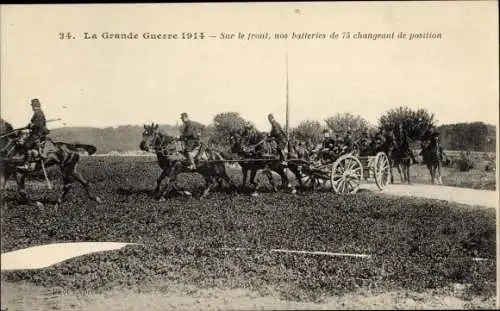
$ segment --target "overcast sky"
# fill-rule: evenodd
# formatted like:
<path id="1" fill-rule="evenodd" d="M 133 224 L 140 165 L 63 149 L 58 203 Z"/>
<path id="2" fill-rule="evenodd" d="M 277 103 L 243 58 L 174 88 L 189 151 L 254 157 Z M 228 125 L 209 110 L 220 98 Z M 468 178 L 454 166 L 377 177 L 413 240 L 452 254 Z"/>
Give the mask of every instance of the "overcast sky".
<path id="1" fill-rule="evenodd" d="M 56 5 L 1 6 L 1 116 L 15 126 L 24 126 L 31 116 L 30 99 L 38 96 L 48 118 L 62 118 L 67 126 L 95 126 L 100 127 L 157 122 L 176 124 L 182 111 L 188 112 L 193 120 L 208 124 L 217 112 L 236 111 L 262 129 L 268 129 L 267 114 L 272 112 L 284 125 L 286 96 L 286 54 L 288 56 L 290 117 L 292 127 L 305 119 L 322 120 L 338 112 L 349 112 L 360 115 L 374 124 L 385 110 L 401 106 L 427 109 L 434 113 L 440 124 L 475 121 L 498 124 L 498 21 L 496 1 L 479 2 L 355 3 L 232 4 L 136 5 Z M 360 32 L 442 32 L 442 40 L 281 40 L 247 41 L 210 39 L 200 40 L 59 40 L 61 30 L 79 37 L 85 32 L 142 33 L 175 33 L 185 31 L 200 31 L 217 36 L 222 32 L 318 32 L 325 33 L 350 31 L 351 35 Z M 49 128 L 62 126 L 61 122 L 51 124 Z"/>

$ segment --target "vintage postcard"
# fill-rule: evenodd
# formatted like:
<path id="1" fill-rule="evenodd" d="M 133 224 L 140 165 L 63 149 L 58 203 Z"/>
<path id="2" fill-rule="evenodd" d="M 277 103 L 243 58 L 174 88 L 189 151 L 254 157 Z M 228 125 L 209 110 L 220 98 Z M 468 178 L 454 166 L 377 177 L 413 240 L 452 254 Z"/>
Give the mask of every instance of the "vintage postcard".
<path id="1" fill-rule="evenodd" d="M 413 309 L 498 308 L 498 149 L 499 91 L 498 7 L 496 1 L 345 2 L 130 4 L 0 5 L 1 88 L 0 161 L 1 207 L 1 310 L 111 310 Z"/>

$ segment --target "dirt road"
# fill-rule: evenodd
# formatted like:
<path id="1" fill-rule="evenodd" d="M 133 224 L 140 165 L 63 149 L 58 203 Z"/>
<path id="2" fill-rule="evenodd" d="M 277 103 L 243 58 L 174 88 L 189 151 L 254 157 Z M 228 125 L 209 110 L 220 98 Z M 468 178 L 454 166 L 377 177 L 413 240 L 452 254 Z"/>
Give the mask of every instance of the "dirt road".
<path id="1" fill-rule="evenodd" d="M 390 185 L 382 191 L 377 188 L 375 184 L 363 184 L 360 188 L 360 190 L 368 190 L 377 193 L 402 196 L 417 197 L 450 201 L 458 203 L 488 207 L 493 208 L 498 208 L 499 199 L 499 195 L 498 191 L 479 190 L 473 189 L 444 186 L 418 184 L 406 185 L 400 184 Z"/>

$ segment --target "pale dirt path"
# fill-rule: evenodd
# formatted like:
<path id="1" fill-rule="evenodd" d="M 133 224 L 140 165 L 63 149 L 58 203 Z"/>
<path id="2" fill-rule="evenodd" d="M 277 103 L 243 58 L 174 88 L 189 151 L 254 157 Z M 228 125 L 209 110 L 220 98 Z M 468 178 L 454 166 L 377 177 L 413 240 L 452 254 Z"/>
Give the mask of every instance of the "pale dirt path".
<path id="1" fill-rule="evenodd" d="M 452 289 L 449 294 L 434 293 L 430 291 L 420 293 L 405 291 L 393 291 L 380 294 L 375 294 L 365 291 L 338 296 L 323 297 L 322 302 L 302 302 L 281 300 L 271 287 L 261 292 L 253 291 L 249 289 L 222 289 L 218 288 L 202 289 L 191 286 L 166 282 L 137 290 L 124 289 L 112 290 L 102 294 L 92 293 L 80 295 L 73 293 L 48 290 L 28 284 L 15 284 L 2 282 L 1 292 L 2 296 L 2 308 L 7 307 L 11 310 L 27 311 L 42 310 L 76 310 L 111 311 L 138 310 L 145 311 L 176 310 L 326 310 L 359 309 L 465 309 L 475 308 L 484 309 L 492 309 L 496 305 L 494 296 L 486 300 L 479 298 L 468 300 L 460 298 L 461 294 L 460 290 Z"/>
<path id="2" fill-rule="evenodd" d="M 434 185 L 416 184 L 408 185 L 400 184 L 388 185 L 388 187 L 382 191 L 377 188 L 375 184 L 362 184 L 360 187 L 361 190 L 368 190 L 375 193 L 402 196 L 427 198 L 430 199 L 444 200 L 469 205 L 476 205 L 493 208 L 498 208 L 499 200 L 499 192 L 497 191 L 480 190 L 446 186 Z"/>

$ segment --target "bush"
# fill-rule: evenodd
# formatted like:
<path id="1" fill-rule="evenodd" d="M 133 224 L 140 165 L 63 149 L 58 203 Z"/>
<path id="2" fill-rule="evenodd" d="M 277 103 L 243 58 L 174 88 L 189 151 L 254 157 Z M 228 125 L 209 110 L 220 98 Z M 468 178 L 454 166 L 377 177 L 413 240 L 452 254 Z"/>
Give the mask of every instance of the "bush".
<path id="1" fill-rule="evenodd" d="M 474 168 L 474 164 L 471 158 L 470 152 L 463 152 L 463 150 L 460 154 L 460 158 L 456 162 L 458 170 L 462 172 L 467 172 L 472 169 Z"/>

